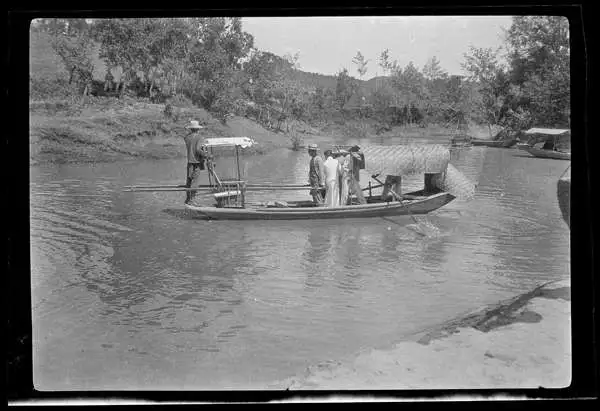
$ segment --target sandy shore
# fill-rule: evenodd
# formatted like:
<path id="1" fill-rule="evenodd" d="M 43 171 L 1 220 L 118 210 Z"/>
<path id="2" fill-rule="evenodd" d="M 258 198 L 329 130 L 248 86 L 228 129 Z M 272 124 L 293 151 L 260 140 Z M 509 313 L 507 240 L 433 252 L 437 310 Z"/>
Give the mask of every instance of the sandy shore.
<path id="1" fill-rule="evenodd" d="M 400 342 L 390 349 L 370 349 L 359 353 L 353 358 L 346 361 L 333 361 L 309 367 L 304 375 L 294 377 L 277 384 L 273 389 L 305 390 L 442 389 L 509 388 L 564 388 L 571 384 L 571 352 L 570 283 L 566 280 L 545 284 L 527 293 L 467 315 L 421 334 L 411 341 Z"/>

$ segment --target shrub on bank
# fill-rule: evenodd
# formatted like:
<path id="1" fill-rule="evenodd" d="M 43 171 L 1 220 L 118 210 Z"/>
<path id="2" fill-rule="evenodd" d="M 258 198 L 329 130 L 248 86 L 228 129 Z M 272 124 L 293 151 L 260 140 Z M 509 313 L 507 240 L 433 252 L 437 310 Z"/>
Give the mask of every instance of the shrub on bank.
<path id="1" fill-rule="evenodd" d="M 29 81 L 30 89 L 30 100 L 66 99 L 72 97 L 76 92 L 75 88 L 70 85 L 64 76 L 56 75 L 49 75 L 45 76 L 31 76 Z"/>
<path id="2" fill-rule="evenodd" d="M 304 139 L 302 136 L 295 127 L 292 127 L 289 132 L 288 134 L 292 144 L 292 148 L 294 151 L 298 151 L 303 147 L 304 143 Z"/>
<path id="3" fill-rule="evenodd" d="M 176 95 L 167 99 L 167 104 L 169 104 L 174 107 L 185 108 L 194 108 L 195 106 L 191 99 L 185 96 L 181 95 Z"/>

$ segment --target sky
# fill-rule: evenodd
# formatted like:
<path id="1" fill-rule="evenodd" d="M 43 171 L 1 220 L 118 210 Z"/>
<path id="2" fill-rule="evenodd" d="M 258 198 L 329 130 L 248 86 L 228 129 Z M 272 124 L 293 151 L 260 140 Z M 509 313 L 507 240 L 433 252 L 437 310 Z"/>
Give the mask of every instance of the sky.
<path id="1" fill-rule="evenodd" d="M 243 18 L 243 30 L 253 34 L 256 48 L 280 55 L 299 53 L 300 70 L 333 75 L 343 68 L 347 68 L 352 76 L 359 77 L 352 60 L 359 50 L 366 58 L 371 60 L 368 65 L 368 71 L 362 79 L 367 80 L 377 75 L 383 75 L 382 69 L 378 66 L 379 56 L 384 49 L 389 49 L 391 59 L 396 60 L 404 68 L 411 60 L 420 70 L 430 57 L 436 56 L 442 67 L 450 74 L 463 74 L 460 64 L 463 60 L 463 54 L 468 51 L 469 45 L 495 48 L 503 44 L 503 28 L 510 28 L 511 16 L 386 16 L 382 17 L 371 16 L 367 17 L 269 17 Z"/>

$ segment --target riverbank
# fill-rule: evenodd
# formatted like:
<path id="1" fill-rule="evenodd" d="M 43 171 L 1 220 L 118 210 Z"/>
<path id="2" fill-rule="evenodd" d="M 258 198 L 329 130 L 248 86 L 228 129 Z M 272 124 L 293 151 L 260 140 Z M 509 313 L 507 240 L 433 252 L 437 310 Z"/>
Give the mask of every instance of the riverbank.
<path id="1" fill-rule="evenodd" d="M 296 376 L 275 385 L 274 389 L 305 390 L 421 389 L 532 388 L 561 388 L 569 386 L 571 381 L 570 282 L 565 280 L 543 285 L 529 292 L 453 320 L 438 328 L 421 333 L 409 341 L 400 342 L 391 348 L 366 350 L 349 359 L 318 364 L 308 368 L 304 375 Z"/>
<path id="2" fill-rule="evenodd" d="M 164 115 L 165 104 L 153 104 L 124 98 L 123 100 L 111 99 L 98 99 L 94 102 L 81 106 L 58 102 L 30 102 L 30 164 L 53 163 L 108 162 L 137 158 L 162 159 L 184 157 L 185 151 L 182 137 L 187 131 L 184 127 L 193 119 L 202 121 L 206 127 L 200 132 L 207 137 L 221 137 L 250 136 L 257 142 L 256 146 L 244 150 L 250 154 L 262 154 L 278 148 L 290 146 L 289 138 L 285 135 L 269 131 L 252 121 L 242 117 L 233 117 L 223 124 L 204 110 L 196 107 L 176 107 L 173 116 Z"/>
<path id="3" fill-rule="evenodd" d="M 30 164 L 63 163 L 111 162 L 135 158 L 162 159 L 183 157 L 185 152 L 182 136 L 186 133 L 185 127 L 192 119 L 202 121 L 206 127 L 200 132 L 207 137 L 252 137 L 258 144 L 242 151 L 249 154 L 263 154 L 281 148 L 292 148 L 295 142 L 300 148 L 311 142 L 328 142 L 349 139 L 359 140 L 375 138 L 384 139 L 393 137 L 402 142 L 417 142 L 424 139 L 437 141 L 441 144 L 449 143 L 453 130 L 433 125 L 426 127 L 395 127 L 383 133 L 376 134 L 375 125 L 367 122 L 349 121 L 345 124 L 330 123 L 319 128 L 300 122 L 295 122 L 291 133 L 275 132 L 266 128 L 249 118 L 237 116 L 230 117 L 224 125 L 205 110 L 191 106 L 175 107 L 171 116 L 164 115 L 165 105 L 145 102 L 124 97 L 120 99 L 91 97 L 85 104 L 62 101 L 30 101 Z M 488 132 L 482 127 L 472 126 L 469 130 L 469 135 L 482 136 Z"/>

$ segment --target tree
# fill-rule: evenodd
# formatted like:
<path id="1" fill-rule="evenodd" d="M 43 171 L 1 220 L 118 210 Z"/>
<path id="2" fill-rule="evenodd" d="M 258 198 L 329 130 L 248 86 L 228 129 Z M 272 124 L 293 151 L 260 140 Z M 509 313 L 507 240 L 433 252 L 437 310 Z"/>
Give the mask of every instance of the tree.
<path id="1" fill-rule="evenodd" d="M 229 106 L 222 101 L 228 97 L 236 72 L 240 70 L 243 58 L 247 56 L 253 44 L 253 37 L 242 30 L 241 18 L 210 18 L 156 19 L 144 18 L 142 19 L 114 19 L 100 20 L 96 23 L 94 32 L 96 40 L 100 43 L 100 55 L 110 67 L 121 66 L 129 83 L 139 79 L 147 86 L 147 94 L 151 94 L 154 85 L 159 82 L 167 82 L 174 90 L 185 88 L 187 95 L 209 110 L 218 100 L 220 108 Z"/>
<path id="2" fill-rule="evenodd" d="M 424 79 L 424 102 L 425 110 L 428 119 L 433 119 L 437 121 L 441 120 L 443 116 L 442 103 L 442 97 L 447 82 L 448 76 L 447 72 L 443 70 L 439 61 L 435 55 L 425 63 L 422 71 Z"/>
<path id="3" fill-rule="evenodd" d="M 424 66 L 422 72 L 425 79 L 432 81 L 439 79 L 447 78 L 447 73 L 442 69 L 439 61 L 436 56 L 431 57 Z"/>
<path id="4" fill-rule="evenodd" d="M 262 122 L 263 116 L 263 112 L 266 116 L 266 122 L 270 124 L 271 105 L 280 97 L 282 101 L 290 90 L 285 90 L 286 84 L 286 77 L 292 69 L 292 64 L 286 59 L 269 52 L 261 51 L 255 51 L 244 65 L 243 69 L 246 79 L 242 87 L 244 93 L 259 105 L 260 109 L 258 115 L 257 120 Z"/>
<path id="5" fill-rule="evenodd" d="M 452 123 L 458 126 L 466 126 L 468 119 L 472 118 L 473 108 L 472 100 L 473 98 L 473 84 L 463 78 L 463 76 L 451 75 L 445 82 L 445 86 L 441 98 L 441 118 L 448 123 Z"/>
<path id="6" fill-rule="evenodd" d="M 498 61 L 498 51 L 491 48 L 478 48 L 471 45 L 469 52 L 464 54 L 465 60 L 461 67 L 469 74 L 468 79 L 476 85 L 477 94 L 474 103 L 478 109 L 480 119 L 487 123 L 490 136 L 492 136 L 492 126 L 496 125 L 500 125 L 507 108 L 505 104 L 508 98 L 508 90 L 509 82 L 504 68 Z"/>
<path id="7" fill-rule="evenodd" d="M 341 110 L 351 97 L 358 89 L 358 85 L 354 79 L 349 75 L 348 71 L 344 68 L 338 73 L 336 77 L 336 81 L 335 98 L 338 109 Z"/>
<path id="8" fill-rule="evenodd" d="M 357 65 L 357 70 L 361 79 L 365 75 L 368 70 L 367 65 L 370 60 L 366 60 L 365 58 L 359 50 L 356 55 L 353 59 L 352 62 Z"/>
<path id="9" fill-rule="evenodd" d="M 300 52 L 293 53 L 295 54 L 287 53 L 284 57 L 284 58 L 289 64 L 291 69 L 293 70 L 297 70 L 301 67 L 299 62 Z"/>
<path id="10" fill-rule="evenodd" d="M 389 49 L 385 49 L 380 55 L 379 60 L 379 65 L 383 70 L 385 75 L 396 72 L 400 69 L 397 60 L 392 61 L 389 53 Z"/>
<path id="11" fill-rule="evenodd" d="M 123 71 L 123 80 L 129 84 L 141 77 L 147 77 L 151 69 L 157 66 L 161 60 L 161 56 L 157 52 L 157 46 L 152 43 L 161 41 L 160 23 L 158 19 L 106 19 L 98 20 L 94 25 L 94 37 L 100 44 L 99 56 L 104 60 L 108 67 L 121 67 Z M 122 93 L 126 87 L 121 87 Z"/>
<path id="12" fill-rule="evenodd" d="M 395 71 L 392 77 L 392 85 L 398 90 L 401 101 L 402 99 L 407 113 L 407 119 L 410 124 L 416 121 L 418 116 L 417 112 L 424 107 L 425 99 L 424 79 L 422 74 L 411 60 L 404 69 Z"/>
<path id="13" fill-rule="evenodd" d="M 94 51 L 94 45 L 89 33 L 89 28 L 84 19 L 42 19 L 35 22 L 35 30 L 45 32 L 50 35 L 50 42 L 51 46 L 55 52 L 61 59 L 65 68 L 69 75 L 69 84 L 76 82 L 79 92 L 85 95 L 88 93 L 93 79 L 93 68 L 92 55 Z"/>
<path id="14" fill-rule="evenodd" d="M 568 19 L 558 16 L 515 16 L 510 27 L 506 32 L 506 39 L 509 51 L 511 81 L 516 87 L 520 95 L 519 105 L 522 110 L 529 111 L 534 122 L 542 125 L 553 126 L 565 126 L 569 125 L 570 101 L 570 64 L 569 60 L 570 52 Z"/>

